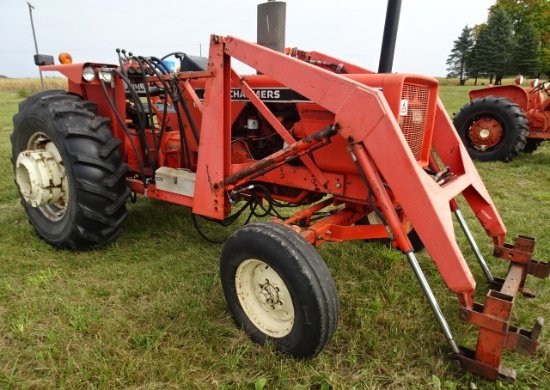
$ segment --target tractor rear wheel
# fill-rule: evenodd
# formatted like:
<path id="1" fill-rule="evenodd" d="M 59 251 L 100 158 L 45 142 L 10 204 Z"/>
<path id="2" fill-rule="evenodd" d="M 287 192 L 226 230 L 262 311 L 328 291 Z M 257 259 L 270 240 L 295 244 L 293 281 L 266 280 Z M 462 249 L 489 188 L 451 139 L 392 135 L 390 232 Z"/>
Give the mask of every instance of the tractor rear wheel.
<path id="1" fill-rule="evenodd" d="M 30 221 L 40 237 L 55 247 L 77 250 L 86 250 L 101 247 L 112 241 L 119 233 L 127 216 L 126 201 L 130 193 L 125 180 L 127 166 L 124 162 L 119 147 L 122 142 L 114 137 L 110 128 L 109 120 L 98 115 L 96 106 L 77 95 L 63 91 L 45 91 L 32 96 L 19 104 L 19 113 L 14 116 L 14 130 L 11 135 L 12 151 L 12 161 L 16 182 L 23 205 Z"/>
<path id="2" fill-rule="evenodd" d="M 490 96 L 476 99 L 464 106 L 454 118 L 454 125 L 470 156 L 474 159 L 482 161 L 499 161 L 509 162 L 524 148 L 528 131 L 528 123 L 526 117 L 521 109 L 516 103 L 501 97 Z"/>
<path id="3" fill-rule="evenodd" d="M 280 351 L 296 358 L 310 358 L 321 352 L 330 340 L 336 328 L 338 320 L 338 306 L 336 289 L 328 268 L 315 248 L 289 227 L 275 223 L 251 223 L 236 231 L 227 241 L 221 254 L 220 269 L 223 290 L 230 309 L 238 326 L 243 328 L 255 342 L 260 344 L 271 343 Z"/>

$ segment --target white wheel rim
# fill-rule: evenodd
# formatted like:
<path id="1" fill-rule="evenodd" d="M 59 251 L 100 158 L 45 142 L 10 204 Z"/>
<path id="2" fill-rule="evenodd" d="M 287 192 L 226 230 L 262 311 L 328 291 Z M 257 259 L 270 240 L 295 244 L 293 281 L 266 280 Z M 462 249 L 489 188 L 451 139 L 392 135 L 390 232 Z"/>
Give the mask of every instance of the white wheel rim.
<path id="1" fill-rule="evenodd" d="M 282 338 L 290 333 L 294 324 L 295 314 L 290 292 L 276 271 L 263 261 L 255 259 L 249 259 L 242 262 L 236 271 L 235 280 L 236 291 L 240 304 L 250 321 L 261 331 L 267 335 L 274 338 Z"/>
<path id="2" fill-rule="evenodd" d="M 69 203 L 69 187 L 64 165 L 60 154 L 54 143 L 50 140 L 48 136 L 41 132 L 37 132 L 27 141 L 27 150 L 42 150 L 48 152 L 59 166 L 62 173 L 62 196 L 56 202 L 38 207 L 36 208 L 41 211 L 44 216 L 54 222 L 61 220 L 64 216 Z"/>

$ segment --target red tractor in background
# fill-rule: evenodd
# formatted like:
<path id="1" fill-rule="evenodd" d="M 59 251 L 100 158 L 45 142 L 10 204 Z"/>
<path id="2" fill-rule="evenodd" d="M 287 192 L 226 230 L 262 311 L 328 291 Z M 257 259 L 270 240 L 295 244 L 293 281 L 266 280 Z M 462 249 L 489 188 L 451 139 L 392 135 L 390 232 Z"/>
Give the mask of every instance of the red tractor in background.
<path id="1" fill-rule="evenodd" d="M 315 248 L 327 241 L 386 239 L 406 256 L 458 363 L 466 370 L 491 379 L 515 379 L 515 372 L 500 364 L 504 349 L 532 355 L 538 346 L 543 320 L 539 317 L 530 331 L 510 325 L 515 295 L 528 293 L 525 284 L 528 275 L 546 279 L 550 273 L 550 265 L 533 259 L 535 239 L 520 235 L 513 244 L 506 244 L 506 228 L 438 96 L 438 80 L 418 75 L 391 73 L 391 67 L 381 66 L 378 73 L 325 54 L 291 49 L 283 53 L 233 37 L 211 36 L 208 59 L 174 53 L 162 58 L 138 56 L 119 50 L 119 64 L 83 63 L 54 65 L 52 56 L 36 56 L 42 71 L 58 71 L 67 77 L 69 91 L 44 91 L 20 103 L 11 137 L 13 170 L 23 206 L 38 235 L 52 246 L 74 250 L 89 250 L 109 244 L 120 234 L 127 214 L 126 202 L 131 193 L 189 207 L 194 214 L 227 226 L 243 217 L 247 223 L 251 216 L 271 217 L 270 221 L 246 224 L 228 238 L 221 253 L 220 272 L 225 297 L 237 323 L 258 343 L 270 342 L 281 351 L 300 358 L 316 356 L 329 343 L 338 322 L 338 295 L 329 270 Z M 480 329 L 475 349 L 459 346 L 413 252 L 424 245 L 449 289 L 457 295 L 461 318 Z M 494 256 L 510 263 L 506 278 L 494 278 L 470 231 L 458 205 L 459 197 L 470 207 L 494 245 Z M 454 214 L 491 286 L 483 304 L 473 301 L 477 285 L 455 237 Z M 242 76 L 231 66 L 235 59 L 257 70 L 257 74 Z M 400 2 L 388 2 L 388 19 L 396 21 Z M 168 68 L 166 58 L 173 56 L 180 63 L 177 71 Z"/>
<path id="2" fill-rule="evenodd" d="M 471 102 L 465 105 L 454 117 L 454 124 L 459 135 L 471 157 L 481 161 L 499 161 L 509 162 L 521 151 L 528 153 L 534 152 L 544 140 L 550 139 L 550 82 L 532 81 L 530 87 L 521 87 L 523 77 L 517 77 L 515 85 L 497 86 L 474 90 L 469 93 Z"/>

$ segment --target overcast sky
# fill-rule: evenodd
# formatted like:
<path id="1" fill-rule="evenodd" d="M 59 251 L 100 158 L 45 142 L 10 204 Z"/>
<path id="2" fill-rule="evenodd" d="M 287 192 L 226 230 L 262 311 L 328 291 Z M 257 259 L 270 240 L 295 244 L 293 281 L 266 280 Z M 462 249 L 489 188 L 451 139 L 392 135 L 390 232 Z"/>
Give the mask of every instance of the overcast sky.
<path id="1" fill-rule="evenodd" d="M 31 0 L 35 29 L 40 53 L 57 56 L 62 51 L 70 52 L 75 62 L 94 62 L 117 63 L 115 48 L 124 48 L 138 55 L 160 57 L 172 51 L 183 51 L 189 54 L 208 54 L 207 47 L 210 34 L 231 35 L 252 41 L 256 41 L 256 7 L 262 0 L 161 0 L 148 2 L 137 0 Z M 323 52 L 373 70 L 377 70 L 387 2 L 383 0 L 287 0 L 287 23 L 286 46 Z M 486 21 L 488 9 L 496 0 L 403 0 L 393 71 L 417 73 L 435 76 L 446 76 L 446 60 L 455 41 L 466 24 L 471 27 Z M 13 78 L 38 77 L 38 71 L 33 62 L 34 46 L 27 0 L 0 0 L 0 74 Z"/>

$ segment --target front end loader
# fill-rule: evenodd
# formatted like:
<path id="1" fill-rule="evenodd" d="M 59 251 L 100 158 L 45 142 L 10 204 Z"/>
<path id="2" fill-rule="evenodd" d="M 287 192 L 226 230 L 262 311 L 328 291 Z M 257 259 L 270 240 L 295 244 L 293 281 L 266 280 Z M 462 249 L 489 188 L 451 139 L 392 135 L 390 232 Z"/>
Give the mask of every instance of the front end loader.
<path id="1" fill-rule="evenodd" d="M 411 265 L 456 359 L 465 370 L 492 380 L 515 378 L 515 372 L 501 363 L 505 349 L 528 354 L 535 353 L 544 321 L 539 317 L 531 331 L 510 324 L 516 294 L 529 293 L 525 286 L 528 275 L 543 278 L 549 277 L 549 264 L 533 260 L 534 239 L 520 235 L 512 244 L 506 243 L 506 228 L 438 96 L 438 83 L 434 78 L 410 74 L 377 73 L 322 53 L 288 49 L 284 54 L 235 37 L 211 35 L 208 59 L 175 53 L 180 70 L 169 69 L 165 58 L 143 57 L 119 51 L 119 65 L 88 63 L 54 65 L 50 58 L 40 67 L 44 71 L 59 71 L 68 78 L 68 91 L 45 91 L 22 101 L 11 136 L 14 171 L 23 206 L 39 236 L 54 247 L 87 251 L 110 243 L 120 234 L 127 213 L 125 202 L 138 194 L 191 208 L 193 215 L 229 225 L 246 214 L 268 217 L 267 221 L 247 224 L 228 237 L 221 254 L 220 273 L 225 297 L 236 321 L 258 344 L 268 342 L 281 351 L 297 358 L 315 357 L 329 342 L 338 324 L 338 302 L 334 282 L 316 247 L 328 241 L 383 239 L 402 252 Z M 424 246 L 449 289 L 458 296 L 460 318 L 479 329 L 477 345 L 470 349 L 459 345 L 418 263 L 414 250 Z M 494 245 L 494 255 L 509 264 L 508 274 L 502 279 L 493 276 L 462 215 L 458 201 L 470 208 Z M 491 286 L 482 304 L 475 301 L 476 283 L 455 237 L 453 214 L 463 230 Z M 258 73 L 242 76 L 231 66 L 235 59 L 251 67 Z"/>

